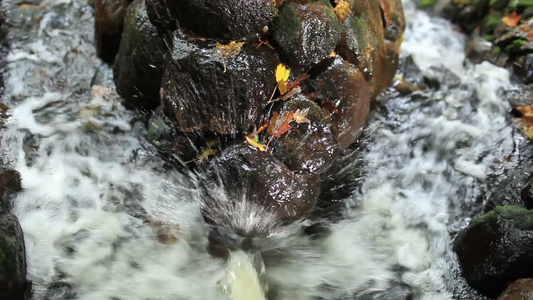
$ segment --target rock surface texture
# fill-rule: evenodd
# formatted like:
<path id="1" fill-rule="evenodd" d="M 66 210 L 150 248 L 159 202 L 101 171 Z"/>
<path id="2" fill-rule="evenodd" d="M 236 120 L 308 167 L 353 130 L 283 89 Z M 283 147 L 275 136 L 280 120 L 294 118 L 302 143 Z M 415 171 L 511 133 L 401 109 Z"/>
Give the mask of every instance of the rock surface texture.
<path id="1" fill-rule="evenodd" d="M 8 196 L 12 193 L 22 190 L 20 176 L 16 171 L 4 167 L 0 167 L 0 299 L 13 300 L 21 300 L 26 299 L 30 296 L 31 286 L 26 279 L 26 262 L 24 240 L 23 233 L 17 219 L 9 210 Z"/>
<path id="2" fill-rule="evenodd" d="M 511 283 L 518 279 L 533 277 L 533 212 L 519 206 L 509 205 L 498 207 L 488 213 L 473 220 L 469 226 L 457 236 L 454 245 L 454 250 L 457 254 L 462 267 L 463 275 L 470 285 L 489 298 L 497 298 L 505 289 Z"/>
<path id="3" fill-rule="evenodd" d="M 391 84 L 397 68 L 401 39 L 405 26 L 401 0 L 351 0 L 345 1 L 307 0 L 174 0 L 135 0 L 125 12 L 122 6 L 115 13 L 124 15 L 122 39 L 114 67 L 117 89 L 128 105 L 156 111 L 148 122 L 149 138 L 170 161 L 206 174 L 201 176 L 200 185 L 208 208 L 224 202 L 225 207 L 218 215 L 206 210 L 205 218 L 208 223 L 245 235 L 266 234 L 265 230 L 243 229 L 243 224 L 231 223 L 230 218 L 221 214 L 236 214 L 241 196 L 245 195 L 245 201 L 272 218 L 270 224 L 283 224 L 311 215 L 322 193 L 323 173 L 358 139 L 370 110 L 372 98 Z M 106 28 L 107 21 L 97 14 L 97 28 Z M 105 13 L 118 7 L 101 1 Z"/>

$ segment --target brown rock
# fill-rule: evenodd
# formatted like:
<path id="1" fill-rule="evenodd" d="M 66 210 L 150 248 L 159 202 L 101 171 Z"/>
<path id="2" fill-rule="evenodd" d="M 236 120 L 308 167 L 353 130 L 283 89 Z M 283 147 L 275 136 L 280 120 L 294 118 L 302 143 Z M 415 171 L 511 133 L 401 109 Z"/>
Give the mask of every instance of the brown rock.
<path id="1" fill-rule="evenodd" d="M 126 13 L 126 9 L 131 0 L 95 0 L 95 38 L 97 55 L 103 59 L 106 63 L 113 63 L 115 56 L 118 51 L 120 43 L 123 26 L 123 19 Z"/>
<path id="2" fill-rule="evenodd" d="M 498 300 L 533 300 L 533 278 L 525 278 L 523 279 L 519 279 L 512 283 L 498 298 Z"/>
<path id="3" fill-rule="evenodd" d="M 322 102 L 330 102 L 337 108 L 330 112 L 333 129 L 336 134 L 341 148 L 345 149 L 360 136 L 361 130 L 365 123 L 370 109 L 371 95 L 370 87 L 362 72 L 358 70 L 355 66 L 345 61 L 337 56 L 330 67 L 315 79 L 316 91 L 322 96 Z M 331 109 L 326 106 L 325 109 Z"/>

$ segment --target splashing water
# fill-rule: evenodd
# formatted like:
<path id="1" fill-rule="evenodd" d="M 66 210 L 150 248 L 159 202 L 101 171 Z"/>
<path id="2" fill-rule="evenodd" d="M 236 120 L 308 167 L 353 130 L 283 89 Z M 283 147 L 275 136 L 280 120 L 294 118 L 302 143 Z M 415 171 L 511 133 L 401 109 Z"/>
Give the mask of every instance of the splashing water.
<path id="1" fill-rule="evenodd" d="M 146 132 L 136 113 L 124 109 L 109 80 L 111 70 L 96 59 L 93 47 L 93 10 L 84 0 L 45 0 L 41 6 L 21 9 L 12 1 L 2 2 L 11 26 L 8 37 L 12 47 L 6 59 L 4 102 L 10 107 L 11 116 L 2 137 L 4 158 L 21 173 L 25 190 L 14 199 L 16 213 L 24 230 L 27 247 L 29 275 L 34 284 L 34 299 L 228 299 L 224 286 L 228 281 L 225 262 L 207 254 L 207 229 L 202 218 L 195 184 L 176 171 L 168 170 L 146 138 Z M 450 247 L 450 233 L 464 226 L 476 209 L 475 197 L 488 174 L 512 148 L 511 133 L 505 119 L 507 107 L 498 92 L 511 88 L 507 72 L 487 63 L 476 65 L 464 64 L 464 37 L 453 30 L 448 22 L 416 10 L 412 1 L 404 1 L 409 26 L 403 46 L 404 56 L 411 55 L 423 75 L 438 81 L 441 87 L 436 91 L 379 101 L 368 130 L 368 147 L 361 157 L 366 165 L 363 187 L 348 202 L 350 209 L 346 219 L 331 225 L 331 235 L 317 240 L 301 234 L 301 227 L 310 223 L 293 224 L 253 242 L 261 253 L 266 268 L 264 279 L 270 290 L 269 299 L 405 299 L 411 292 L 415 299 L 471 299 L 470 292 L 458 275 L 458 267 Z M 91 90 L 91 81 L 99 85 Z"/>

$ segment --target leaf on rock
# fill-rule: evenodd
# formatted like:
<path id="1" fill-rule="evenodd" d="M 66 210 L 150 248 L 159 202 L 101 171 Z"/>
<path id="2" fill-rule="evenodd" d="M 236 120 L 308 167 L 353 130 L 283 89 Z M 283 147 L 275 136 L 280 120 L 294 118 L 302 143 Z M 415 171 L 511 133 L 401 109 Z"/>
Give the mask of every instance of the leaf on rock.
<path id="1" fill-rule="evenodd" d="M 521 15 L 518 15 L 516 11 L 514 11 L 510 14 L 506 15 L 502 18 L 502 22 L 504 22 L 507 26 L 512 27 L 516 27 L 520 21 L 521 19 Z"/>
<path id="2" fill-rule="evenodd" d="M 290 71 L 284 64 L 280 63 L 277 67 L 275 75 L 276 75 L 276 80 L 278 84 L 278 88 L 281 94 L 283 94 L 287 92 L 288 91 L 287 84 L 290 73 Z"/>
<path id="3" fill-rule="evenodd" d="M 336 1 L 336 5 L 334 9 L 333 9 L 340 23 L 342 24 L 347 17 L 348 13 L 349 13 L 353 14 L 353 10 L 352 12 L 350 5 L 347 1 L 341 0 L 340 1 Z"/>
<path id="4" fill-rule="evenodd" d="M 285 111 L 281 116 L 278 112 L 274 112 L 269 124 L 268 131 L 269 134 L 275 137 L 278 137 L 282 135 L 286 132 L 291 128 L 290 124 L 293 120 L 295 114 L 291 111 Z"/>
<path id="5" fill-rule="evenodd" d="M 232 41 L 228 44 L 221 44 L 217 42 L 216 45 L 216 52 L 218 56 L 227 59 L 232 58 L 236 56 L 240 53 L 242 46 L 246 43 L 244 42 L 238 42 Z"/>
<path id="6" fill-rule="evenodd" d="M 309 123 L 310 121 L 310 120 L 306 118 L 306 117 L 309 112 L 310 108 L 306 108 L 302 110 L 298 109 L 294 111 L 294 121 L 295 121 L 300 124 L 305 123 Z"/>
<path id="7" fill-rule="evenodd" d="M 245 136 L 247 142 L 251 145 L 257 149 L 261 151 L 266 151 L 266 146 L 262 144 L 247 136 Z"/>

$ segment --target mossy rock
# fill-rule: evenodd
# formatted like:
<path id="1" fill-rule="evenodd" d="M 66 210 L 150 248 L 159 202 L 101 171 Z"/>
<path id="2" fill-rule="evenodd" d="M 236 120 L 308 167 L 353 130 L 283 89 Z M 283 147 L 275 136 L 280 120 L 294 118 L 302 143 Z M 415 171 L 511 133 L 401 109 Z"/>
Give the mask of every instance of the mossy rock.
<path id="1" fill-rule="evenodd" d="M 454 250 L 458 255 L 464 277 L 470 285 L 484 295 L 490 298 L 495 298 L 503 292 L 508 284 L 520 278 L 533 277 L 533 212 L 521 206 L 507 205 L 509 206 L 500 206 L 482 216 L 475 218 L 468 227 L 457 236 L 454 245 Z"/>

